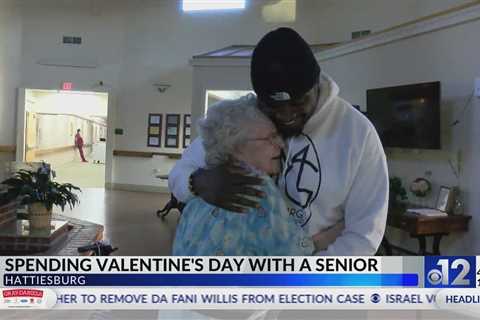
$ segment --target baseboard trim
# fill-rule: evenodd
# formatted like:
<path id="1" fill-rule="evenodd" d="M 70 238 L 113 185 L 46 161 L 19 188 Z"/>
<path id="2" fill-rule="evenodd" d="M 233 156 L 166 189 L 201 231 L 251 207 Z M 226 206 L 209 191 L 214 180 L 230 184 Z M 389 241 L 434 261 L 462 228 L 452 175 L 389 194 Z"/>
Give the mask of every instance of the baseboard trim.
<path id="1" fill-rule="evenodd" d="M 124 191 L 143 192 L 160 193 L 164 193 L 169 194 L 170 192 L 169 188 L 165 186 L 152 186 L 144 185 L 128 184 L 110 183 L 106 183 L 104 188 L 111 190 L 120 190 Z"/>

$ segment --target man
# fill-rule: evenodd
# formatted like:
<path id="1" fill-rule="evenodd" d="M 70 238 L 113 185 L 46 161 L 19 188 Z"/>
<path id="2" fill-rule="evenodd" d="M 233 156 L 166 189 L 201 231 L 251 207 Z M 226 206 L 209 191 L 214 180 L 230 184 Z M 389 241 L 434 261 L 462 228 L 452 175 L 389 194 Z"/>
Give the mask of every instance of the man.
<path id="1" fill-rule="evenodd" d="M 89 162 L 85 159 L 83 149 L 84 143 L 83 139 L 80 133 L 81 129 L 77 129 L 77 132 L 75 136 L 75 147 L 78 148 L 79 152 L 82 162 Z"/>
<path id="2" fill-rule="evenodd" d="M 344 229 L 331 245 L 317 253 L 323 255 L 373 255 L 380 244 L 385 230 L 388 201 L 388 174 L 384 151 L 373 125 L 347 102 L 338 96 L 339 88 L 333 80 L 322 72 L 308 44 L 293 29 L 281 28 L 266 34 L 255 47 L 251 63 L 251 81 L 258 98 L 258 108 L 271 118 L 286 141 L 286 147 L 282 174 L 278 184 L 287 199 L 290 213 L 303 228 L 315 238 L 320 238 L 330 229 L 343 221 Z M 256 202 L 244 196 L 262 196 L 254 187 L 261 182 L 244 174 L 239 168 L 231 167 L 204 168 L 204 153 L 201 140 L 197 139 L 183 155 L 169 175 L 169 188 L 180 201 L 185 202 L 195 193 L 206 201 L 221 207 L 240 212 L 243 206 L 256 206 Z"/>

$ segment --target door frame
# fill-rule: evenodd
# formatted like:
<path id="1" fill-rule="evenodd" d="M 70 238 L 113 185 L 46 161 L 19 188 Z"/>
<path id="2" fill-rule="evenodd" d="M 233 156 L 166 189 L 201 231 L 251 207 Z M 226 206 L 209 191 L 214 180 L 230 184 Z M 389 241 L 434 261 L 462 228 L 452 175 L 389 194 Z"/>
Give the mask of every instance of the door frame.
<path id="1" fill-rule="evenodd" d="M 92 93 L 104 93 L 108 95 L 107 116 L 106 156 L 105 171 L 105 188 L 113 183 L 113 151 L 115 143 L 114 127 L 115 123 L 115 119 L 114 119 L 116 104 L 115 96 L 111 90 L 74 90 L 71 92 Z M 26 113 L 26 94 L 28 90 L 39 90 L 56 92 L 60 92 L 61 90 L 49 88 L 31 88 L 21 87 L 17 89 L 17 110 L 16 133 L 16 161 L 23 162 L 25 158 L 25 145 Z"/>

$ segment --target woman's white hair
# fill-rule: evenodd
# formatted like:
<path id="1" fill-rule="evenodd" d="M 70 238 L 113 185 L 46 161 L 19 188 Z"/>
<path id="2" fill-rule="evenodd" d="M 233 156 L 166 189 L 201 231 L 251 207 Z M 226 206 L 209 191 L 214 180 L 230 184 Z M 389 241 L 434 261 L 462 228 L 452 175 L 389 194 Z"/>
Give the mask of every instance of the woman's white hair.
<path id="1" fill-rule="evenodd" d="M 228 161 L 235 152 L 236 148 L 245 143 L 248 137 L 248 133 L 254 125 L 261 123 L 272 123 L 256 106 L 257 103 L 255 95 L 249 94 L 238 99 L 232 100 L 223 100 L 209 107 L 206 118 L 198 120 L 198 129 L 203 141 L 203 145 L 206 153 L 205 158 L 207 166 L 214 166 L 222 164 Z"/>

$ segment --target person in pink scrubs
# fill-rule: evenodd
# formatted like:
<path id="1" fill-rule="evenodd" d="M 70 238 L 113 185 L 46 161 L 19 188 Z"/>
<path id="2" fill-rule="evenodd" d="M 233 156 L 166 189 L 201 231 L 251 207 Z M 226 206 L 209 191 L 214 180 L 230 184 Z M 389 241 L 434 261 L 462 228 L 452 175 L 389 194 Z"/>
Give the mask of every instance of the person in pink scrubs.
<path id="1" fill-rule="evenodd" d="M 80 133 L 80 129 L 78 129 L 76 134 L 75 137 L 75 147 L 78 148 L 82 162 L 89 162 L 85 159 L 83 149 L 84 143 L 83 139 Z"/>

